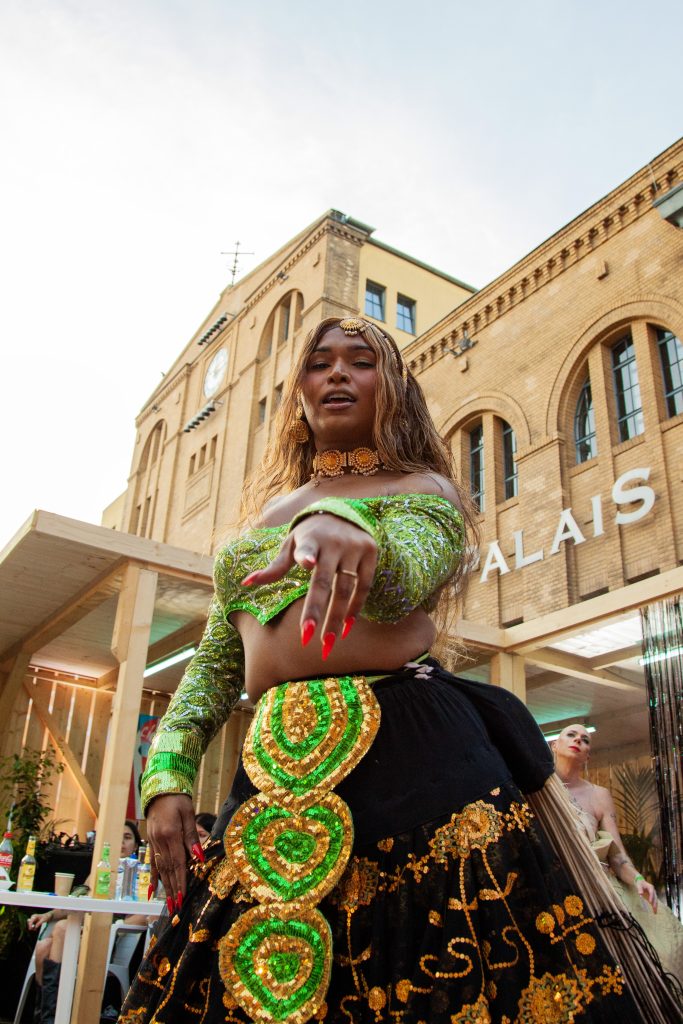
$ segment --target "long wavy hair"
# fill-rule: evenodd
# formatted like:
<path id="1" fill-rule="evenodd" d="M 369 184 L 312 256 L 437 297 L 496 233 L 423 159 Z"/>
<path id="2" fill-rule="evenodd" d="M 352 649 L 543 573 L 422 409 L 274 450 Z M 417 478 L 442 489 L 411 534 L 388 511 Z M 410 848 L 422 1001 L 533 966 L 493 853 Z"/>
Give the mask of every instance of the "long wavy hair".
<path id="1" fill-rule="evenodd" d="M 468 492 L 461 486 L 455 474 L 451 450 L 436 429 L 420 385 L 409 370 L 393 338 L 371 322 L 354 319 L 360 333 L 377 357 L 377 377 L 373 442 L 382 463 L 388 469 L 401 472 L 435 472 L 450 480 L 458 494 L 466 528 L 466 551 L 470 550 L 477 540 L 476 511 Z M 240 526 L 257 522 L 265 504 L 274 496 L 297 489 L 311 477 L 316 450 L 312 433 L 305 444 L 297 444 L 291 432 L 296 419 L 307 361 L 324 335 L 341 324 L 345 318 L 331 317 L 323 320 L 309 332 L 284 384 L 281 402 L 274 421 L 271 438 L 260 465 L 245 482 L 239 520 Z M 433 602 L 439 620 L 450 621 L 464 595 L 468 558 L 464 556 L 458 568 Z"/>

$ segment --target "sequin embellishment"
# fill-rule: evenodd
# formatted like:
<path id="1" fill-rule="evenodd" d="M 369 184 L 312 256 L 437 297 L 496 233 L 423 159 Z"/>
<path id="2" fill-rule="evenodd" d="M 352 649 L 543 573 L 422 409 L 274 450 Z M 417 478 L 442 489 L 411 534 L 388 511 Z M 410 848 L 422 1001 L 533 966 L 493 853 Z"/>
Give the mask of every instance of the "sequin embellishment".
<path id="1" fill-rule="evenodd" d="M 220 943 L 220 970 L 225 986 L 239 1005 L 256 1021 L 301 1024 L 317 1014 L 326 997 L 332 962 L 332 942 L 328 924 L 315 905 L 337 885 L 347 865 L 353 844 L 353 821 L 347 804 L 331 790 L 354 768 L 370 748 L 380 724 L 380 708 L 372 689 L 363 677 L 343 677 L 281 684 L 265 692 L 259 702 L 243 747 L 243 766 L 259 792 L 238 809 L 225 833 L 226 862 L 231 864 L 242 887 L 258 905 L 243 913 Z"/>

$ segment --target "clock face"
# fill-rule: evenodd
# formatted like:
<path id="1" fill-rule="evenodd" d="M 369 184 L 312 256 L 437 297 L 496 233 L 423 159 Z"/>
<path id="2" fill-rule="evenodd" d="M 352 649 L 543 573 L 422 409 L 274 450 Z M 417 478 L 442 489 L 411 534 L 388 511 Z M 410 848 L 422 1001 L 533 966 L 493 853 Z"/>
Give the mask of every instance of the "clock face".
<path id="1" fill-rule="evenodd" d="M 206 398 L 212 397 L 220 387 L 226 372 L 228 357 L 226 349 L 220 349 L 213 357 L 207 369 L 204 380 L 203 391 Z"/>

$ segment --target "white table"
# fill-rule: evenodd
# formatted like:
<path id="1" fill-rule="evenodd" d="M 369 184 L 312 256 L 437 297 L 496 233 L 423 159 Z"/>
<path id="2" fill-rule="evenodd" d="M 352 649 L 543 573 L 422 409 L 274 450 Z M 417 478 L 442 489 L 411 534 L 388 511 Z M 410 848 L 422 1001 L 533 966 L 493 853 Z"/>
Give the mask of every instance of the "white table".
<path id="1" fill-rule="evenodd" d="M 142 914 L 148 917 L 158 917 L 165 906 L 165 902 L 157 901 L 144 902 L 86 897 L 67 897 L 31 892 L 16 892 L 3 889 L 0 893 L 0 904 L 17 906 L 37 912 L 53 909 L 67 910 L 67 921 L 55 1019 L 55 1024 L 70 1024 L 71 1014 L 84 913 Z"/>

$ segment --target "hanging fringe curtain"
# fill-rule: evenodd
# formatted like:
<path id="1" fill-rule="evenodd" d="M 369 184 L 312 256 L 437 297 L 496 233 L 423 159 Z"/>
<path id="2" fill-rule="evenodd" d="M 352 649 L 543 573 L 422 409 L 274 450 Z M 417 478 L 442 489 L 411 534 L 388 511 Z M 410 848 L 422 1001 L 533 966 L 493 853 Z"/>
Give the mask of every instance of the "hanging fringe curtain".
<path id="1" fill-rule="evenodd" d="M 648 691 L 650 734 L 658 795 L 661 811 L 661 822 L 666 894 L 669 905 L 679 918 L 683 918 L 683 629 L 683 598 L 678 597 L 642 608 L 643 655 Z"/>

